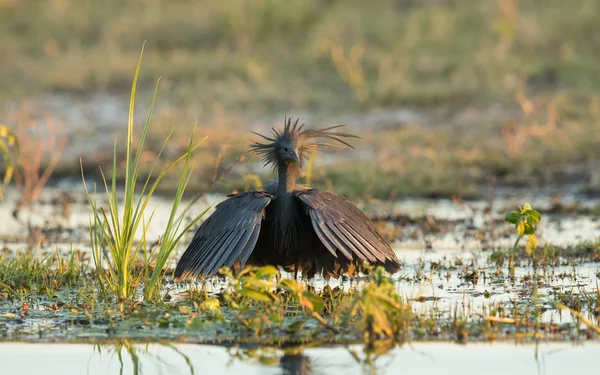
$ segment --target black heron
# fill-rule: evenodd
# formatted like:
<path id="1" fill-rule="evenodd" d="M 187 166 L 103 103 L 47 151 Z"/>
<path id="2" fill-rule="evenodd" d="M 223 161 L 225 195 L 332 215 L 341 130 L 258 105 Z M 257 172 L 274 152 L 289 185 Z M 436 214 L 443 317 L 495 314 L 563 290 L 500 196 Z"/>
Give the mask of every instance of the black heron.
<path id="1" fill-rule="evenodd" d="M 323 190 L 307 188 L 296 183 L 302 168 L 312 153 L 320 148 L 340 144 L 353 147 L 342 138 L 359 138 L 353 135 L 336 131 L 341 125 L 331 126 L 323 129 L 307 128 L 290 118 L 285 120 L 283 132 L 275 129 L 270 137 L 254 133 L 265 140 L 251 145 L 249 151 L 262 155 L 265 166 L 270 165 L 278 172 L 278 181 L 273 181 L 260 190 L 233 194 L 218 205 L 210 217 L 202 223 L 177 265 L 174 277 L 181 279 L 196 275 L 209 276 L 216 274 L 221 267 L 240 268 L 246 265 L 274 265 L 296 273 L 301 272 L 303 277 L 310 278 L 319 273 L 326 279 L 344 274 L 353 275 L 359 272 L 365 272 L 364 263 L 383 267 L 392 274 L 401 268 L 401 264 L 389 245 L 378 233 L 370 221 L 360 209 L 342 196 Z M 326 140 L 339 142 L 333 145 Z"/>

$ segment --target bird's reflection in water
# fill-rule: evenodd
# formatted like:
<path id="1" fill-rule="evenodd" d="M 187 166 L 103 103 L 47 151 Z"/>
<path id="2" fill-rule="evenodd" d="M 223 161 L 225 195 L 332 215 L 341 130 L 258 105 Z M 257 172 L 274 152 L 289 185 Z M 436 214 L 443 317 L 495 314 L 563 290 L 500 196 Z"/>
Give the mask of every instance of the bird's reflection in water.
<path id="1" fill-rule="evenodd" d="M 303 351 L 297 352 L 284 352 L 283 356 L 281 357 L 278 365 L 281 370 L 281 375 L 313 375 L 313 367 L 311 358 L 309 356 L 305 355 Z"/>
<path id="2" fill-rule="evenodd" d="M 316 369 L 322 369 L 322 364 L 315 365 L 316 358 L 307 356 L 302 346 L 297 347 L 293 347 L 276 348 L 272 347 L 229 348 L 228 352 L 232 361 L 241 361 L 250 364 L 255 364 L 278 368 L 277 374 L 286 375 L 314 375 L 327 373 Z"/>

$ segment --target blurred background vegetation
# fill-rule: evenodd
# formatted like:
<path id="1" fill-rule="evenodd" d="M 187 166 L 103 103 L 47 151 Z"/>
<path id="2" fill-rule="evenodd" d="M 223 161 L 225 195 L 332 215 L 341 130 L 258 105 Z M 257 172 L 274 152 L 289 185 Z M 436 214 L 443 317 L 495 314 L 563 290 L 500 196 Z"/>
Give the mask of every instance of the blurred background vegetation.
<path id="1" fill-rule="evenodd" d="M 127 0 L 0 0 L 0 100 L 4 103 L 2 123 L 12 127 L 46 123 L 44 115 L 61 122 L 69 142 L 55 175 L 77 175 L 80 155 L 91 165 L 104 164 L 111 156 L 113 135 L 122 131 L 126 117 L 106 102 L 106 98 L 118 98 L 126 106 L 131 80 L 142 42 L 148 40 L 139 84 L 144 106 L 158 77 L 162 77 L 153 136 L 157 146 L 174 126 L 174 147 L 185 148 L 193 123 L 199 123 L 198 133 L 210 137 L 198 161 L 197 187 L 225 191 L 244 188 L 242 174 L 257 170 L 239 159 L 250 139 L 249 129 L 263 130 L 282 122 L 284 114 L 301 116 L 310 126 L 349 122 L 352 131 L 362 136 L 354 151 L 341 157 L 319 158 L 312 179 L 314 185 L 331 186 L 345 195 L 387 197 L 403 195 L 481 197 L 489 181 L 512 186 L 580 183 L 583 190 L 593 193 L 600 185 L 597 167 L 600 139 L 600 30 L 598 26 L 599 0 L 380 0 L 371 2 L 354 0 Z M 86 111 L 85 103 L 98 103 L 98 97 L 104 98 L 98 108 L 115 126 L 98 131 L 94 124 L 69 115 L 71 111 Z M 210 184 L 234 163 L 235 168 L 217 183 Z M 109 147 L 91 148 L 104 135 Z"/>

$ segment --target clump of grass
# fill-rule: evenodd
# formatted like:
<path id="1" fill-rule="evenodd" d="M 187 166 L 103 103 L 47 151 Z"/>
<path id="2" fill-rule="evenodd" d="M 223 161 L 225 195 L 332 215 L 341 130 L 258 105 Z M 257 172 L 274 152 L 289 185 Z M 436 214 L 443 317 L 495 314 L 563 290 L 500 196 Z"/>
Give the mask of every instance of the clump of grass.
<path id="1" fill-rule="evenodd" d="M 133 152 L 134 121 L 133 117 L 137 82 L 143 53 L 143 48 L 136 68 L 131 91 L 128 125 L 125 172 L 124 194 L 121 213 L 121 203 L 117 195 L 117 156 L 116 143 L 113 157 L 112 178 L 109 187 L 103 172 L 102 176 L 108 204 L 108 209 L 101 208 L 96 199 L 96 188 L 92 193 L 83 180 L 92 211 L 90 223 L 90 232 L 93 258 L 102 293 L 105 298 L 116 297 L 119 302 L 134 299 L 139 286 L 143 286 L 143 296 L 145 300 L 151 300 L 157 297 L 164 274 L 164 269 L 182 236 L 200 219 L 203 213 L 199 215 L 187 225 L 182 224 L 189 205 L 185 209 L 183 214 L 176 220 L 175 218 L 191 174 L 190 165 L 191 154 L 204 140 L 194 144 L 192 134 L 185 154 L 170 164 L 159 173 L 152 184 L 150 182 L 156 161 L 162 153 L 162 148 L 139 193 L 140 197 L 136 197 L 136 186 L 140 171 L 139 165 L 158 89 L 157 83 L 150 109 L 138 142 L 137 153 Z M 146 236 L 147 228 L 153 216 L 153 212 L 147 216 L 146 209 L 155 190 L 167 172 L 184 159 L 183 167 L 168 222 L 159 245 L 149 250 Z M 135 260 L 142 255 L 144 259 L 144 272 L 135 272 Z M 152 258 L 155 262 L 151 270 L 150 263 Z M 135 238 L 139 233 L 141 237 L 139 241 Z"/>
<path id="2" fill-rule="evenodd" d="M 8 256 L 4 253 L 0 253 L 0 297 L 17 298 L 34 295 L 51 295 L 63 288 L 76 285 L 87 278 L 88 266 L 81 260 L 81 253 L 73 251 L 66 257 L 61 256 L 58 250 L 42 257 L 34 251 L 18 252 L 14 255 Z"/>
<path id="3" fill-rule="evenodd" d="M 12 177 L 14 169 L 14 165 L 13 158 L 10 151 L 11 147 L 18 155 L 19 151 L 19 144 L 18 140 L 16 136 L 6 125 L 0 124 L 0 154 L 4 159 L 6 166 L 0 187 L 0 201 L 3 195 L 2 185 L 5 185 L 9 183 Z"/>

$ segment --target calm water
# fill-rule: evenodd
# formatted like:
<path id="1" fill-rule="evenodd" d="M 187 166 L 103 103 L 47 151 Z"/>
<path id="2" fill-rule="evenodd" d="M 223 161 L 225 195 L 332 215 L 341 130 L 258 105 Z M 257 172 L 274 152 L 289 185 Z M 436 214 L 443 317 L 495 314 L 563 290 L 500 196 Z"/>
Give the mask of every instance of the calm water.
<path id="1" fill-rule="evenodd" d="M 600 342 L 589 342 L 584 344 L 550 343 L 535 345 L 522 345 L 507 343 L 457 345 L 452 343 L 416 343 L 396 349 L 370 364 L 365 363 L 365 356 L 360 346 L 327 348 L 312 348 L 290 354 L 273 350 L 257 351 L 264 356 L 261 360 L 247 357 L 247 352 L 214 346 L 183 344 L 170 347 L 153 344 L 148 346 L 141 344 L 133 346 L 133 354 L 139 358 L 137 369 L 125 347 L 121 349 L 122 363 L 120 363 L 116 346 L 106 345 L 100 347 L 89 344 L 34 344 L 6 343 L 0 344 L 1 374 L 29 374 L 58 373 L 62 375 L 101 374 L 142 374 L 146 375 L 163 374 L 289 374 L 345 374 L 478 374 L 509 374 L 513 375 L 536 374 L 596 373 Z"/>

